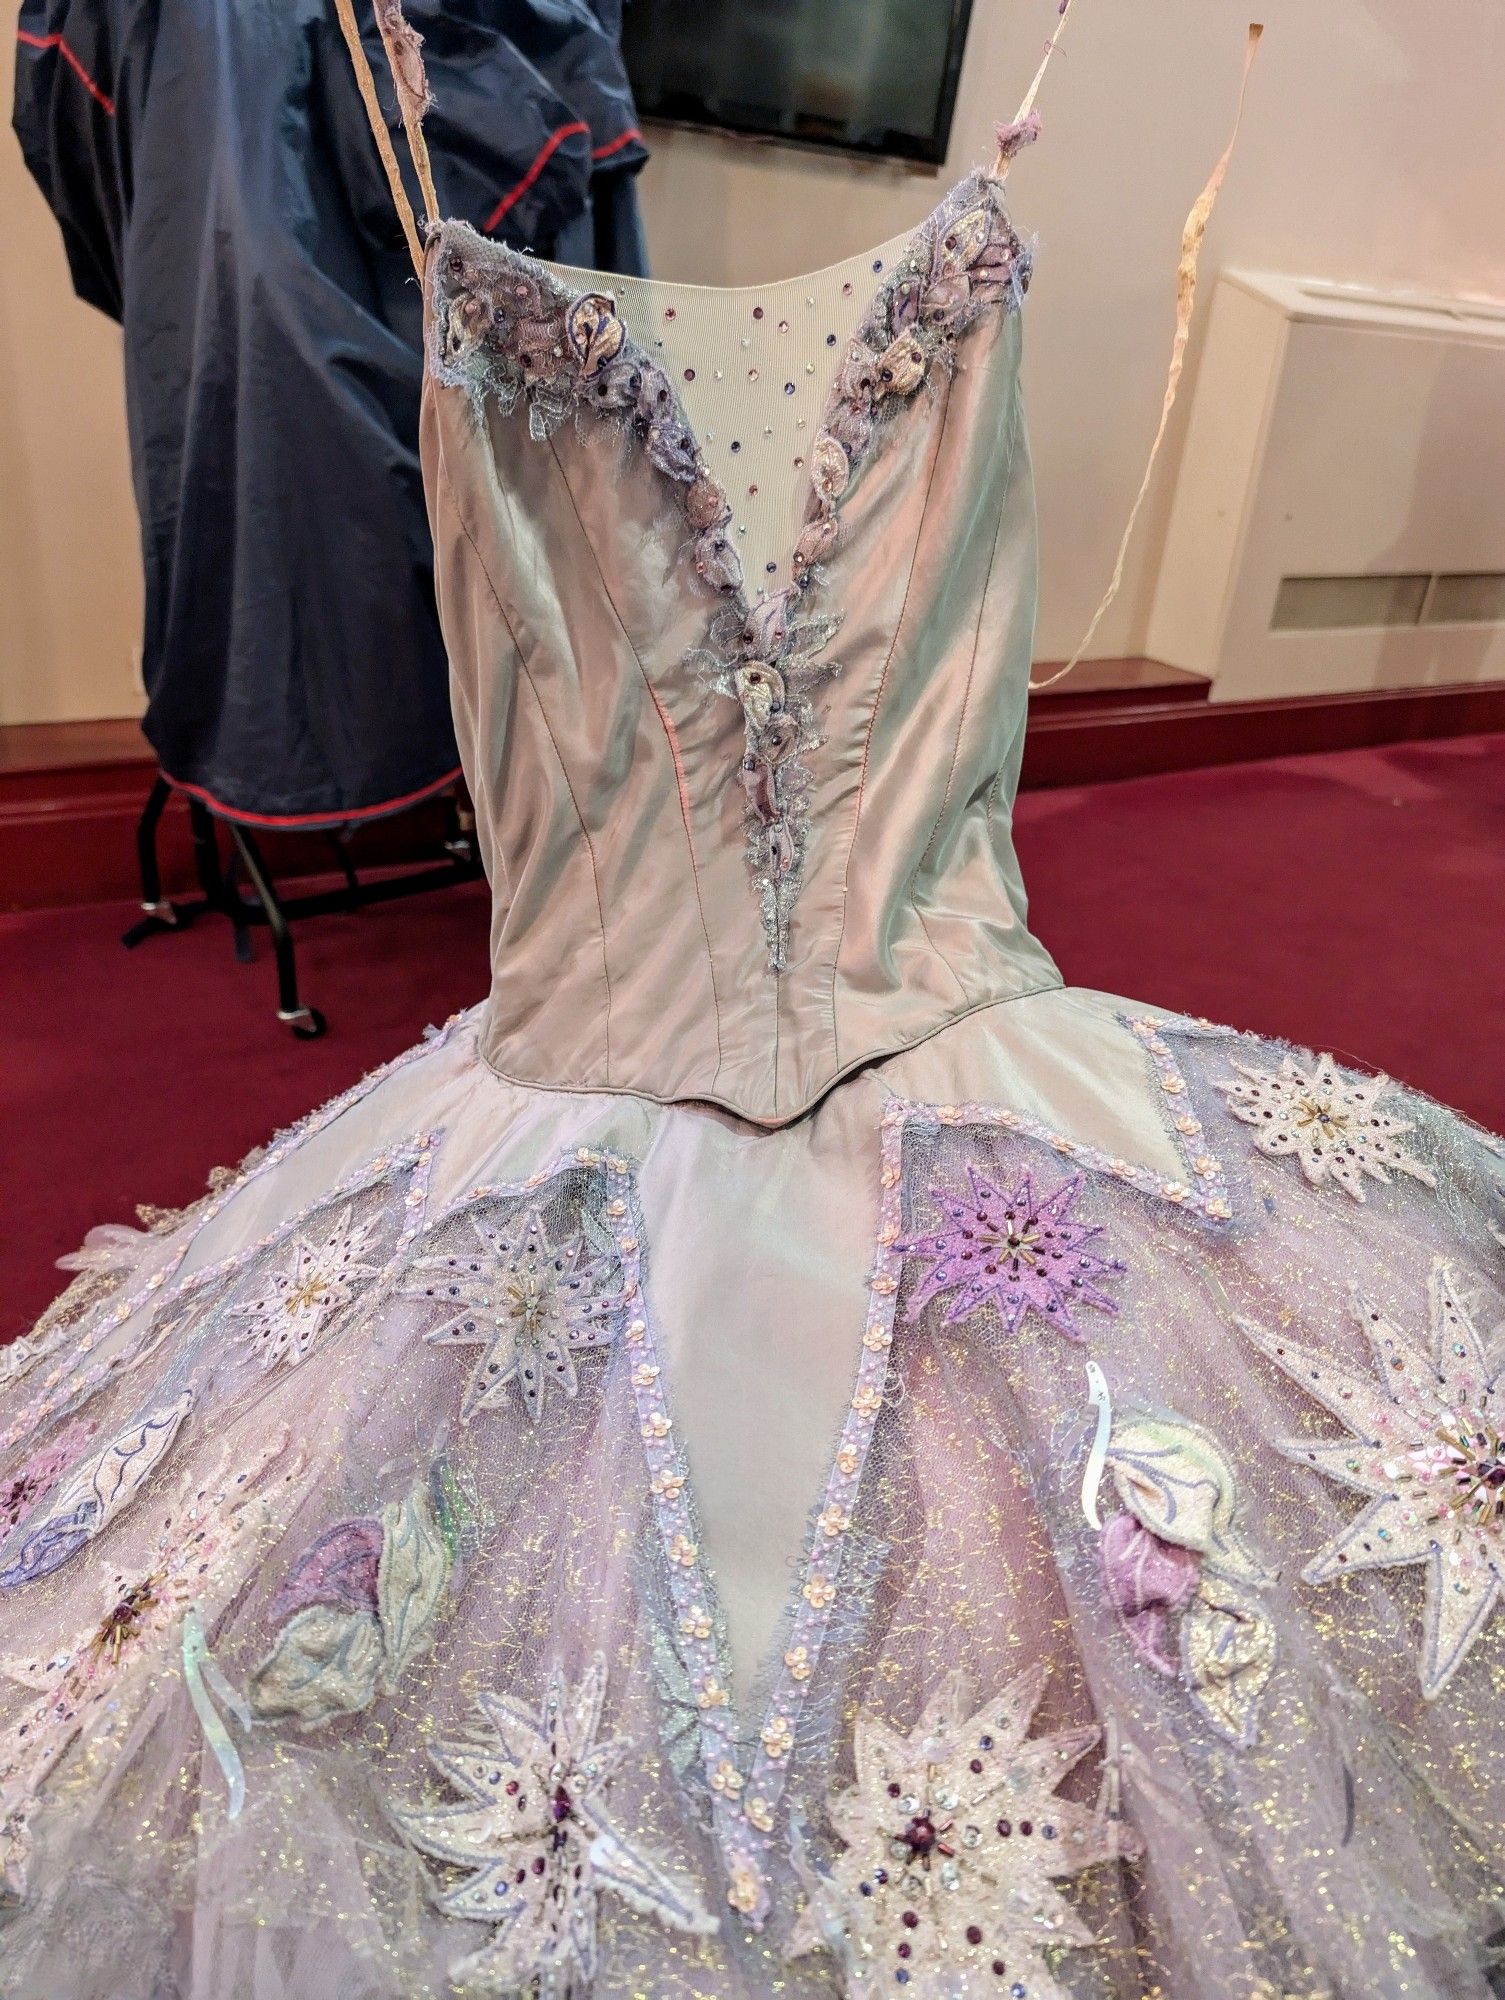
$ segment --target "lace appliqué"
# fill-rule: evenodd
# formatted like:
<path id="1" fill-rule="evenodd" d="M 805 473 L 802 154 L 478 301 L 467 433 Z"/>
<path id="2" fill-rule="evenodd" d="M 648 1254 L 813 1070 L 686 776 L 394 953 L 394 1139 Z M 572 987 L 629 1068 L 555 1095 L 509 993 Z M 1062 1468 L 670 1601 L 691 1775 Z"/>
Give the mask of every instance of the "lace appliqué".
<path id="1" fill-rule="evenodd" d="M 461 1402 L 463 1422 L 499 1405 L 514 1382 L 529 1420 L 540 1422 L 549 1385 L 571 1400 L 578 1392 L 577 1355 L 611 1346 L 623 1308 L 621 1298 L 600 1291 L 611 1270 L 608 1258 L 590 1254 L 582 1236 L 556 1246 L 535 1205 L 517 1222 L 497 1226 L 478 1213 L 471 1218 L 478 1251 L 418 1258 L 400 1296 L 439 1303 L 450 1315 L 424 1337 L 434 1344 L 479 1345 L 482 1349 Z"/>
<path id="2" fill-rule="evenodd" d="M 1255 1149 L 1271 1158 L 1296 1157 L 1306 1180 L 1314 1186 L 1330 1180 L 1358 1202 L 1365 1201 L 1364 1177 L 1388 1184 L 1392 1172 L 1403 1173 L 1431 1188 L 1437 1186 L 1434 1174 L 1405 1151 L 1399 1141 L 1414 1127 L 1383 1112 L 1378 1105 L 1389 1084 L 1386 1077 L 1344 1079 L 1330 1055 L 1323 1053 L 1309 1074 L 1290 1055 L 1283 1058 L 1278 1072 L 1267 1072 L 1233 1061 L 1237 1076 L 1216 1086 L 1225 1094 L 1231 1115 L 1256 1128 Z"/>
<path id="3" fill-rule="evenodd" d="M 1093 1937 L 1054 1884 L 1140 1850 L 1136 1835 L 1111 1816 L 1056 1796 L 1058 1786 L 1100 1739 L 1095 1725 L 1034 1737 L 1029 1732 L 1048 1677 L 1045 1666 L 1031 1666 L 980 1711 L 969 1713 L 963 1676 L 948 1677 L 907 1736 L 859 1713 L 854 1736 L 855 1781 L 828 1798 L 829 1819 L 842 1847 L 828 1875 L 800 1862 L 809 1900 L 790 1941 L 791 1957 L 825 1949 L 840 1961 L 847 1995 L 867 1994 L 874 1976 L 932 2000 L 974 1988 L 1044 2000 L 1065 2000 L 1045 1954 L 1092 1944 Z"/>
<path id="4" fill-rule="evenodd" d="M 1123 1261 L 1101 1257 L 1088 1246 L 1103 1234 L 1102 1226 L 1078 1222 L 1072 1214 L 1084 1187 L 1084 1175 L 1076 1173 L 1047 1194 L 1037 1194 L 1032 1174 L 1026 1169 L 1013 1187 L 1000 1187 L 969 1163 L 970 1195 L 958 1195 L 943 1187 L 931 1187 L 928 1197 L 944 1218 L 937 1229 L 910 1235 L 897 1246 L 904 1254 L 930 1261 L 907 1306 L 906 1319 L 912 1323 L 933 1299 L 952 1293 L 943 1322 L 954 1325 L 991 1306 L 998 1314 L 1005 1335 L 1012 1336 L 1030 1312 L 1035 1312 L 1071 1340 L 1085 1338 L 1072 1313 L 1084 1305 L 1113 1315 L 1118 1303 L 1100 1288 L 1099 1279 L 1126 1271 Z"/>
<path id="5" fill-rule="evenodd" d="M 1276 1445 L 1284 1455 L 1370 1497 L 1367 1506 L 1327 1544 L 1303 1572 L 1303 1581 L 1317 1585 L 1357 1571 L 1424 1564 L 1426 1573 L 1420 1676 L 1425 1698 L 1440 1696 L 1499 1605 L 1505 1561 L 1505 1401 L 1451 1267 L 1438 1258 L 1429 1280 L 1430 1335 L 1424 1341 L 1404 1334 L 1373 1307 L 1359 1302 L 1361 1320 L 1374 1354 L 1378 1381 L 1246 1320 L 1242 1330 L 1279 1368 L 1342 1423 L 1350 1435 L 1335 1439 L 1298 1438 Z"/>
<path id="6" fill-rule="evenodd" d="M 1113 1426 L 1106 1462 L 1124 1510 L 1108 1518 L 1099 1542 L 1105 1592 L 1134 1651 L 1153 1671 L 1184 1683 L 1197 1707 L 1218 1732 L 1244 1749 L 1256 1742 L 1259 1704 L 1276 1666 L 1277 1632 L 1255 1593 L 1274 1579 L 1246 1545 L 1236 1525 L 1237 1495 L 1234 1473 L 1222 1451 L 1204 1431 L 1178 1419 L 1135 1413 Z"/>
<path id="7" fill-rule="evenodd" d="M 478 1696 L 476 1740 L 431 1747 L 430 1761 L 462 1802 L 389 1807 L 392 1822 L 415 1848 L 463 1875 L 439 1894 L 438 1907 L 450 1916 L 492 1924 L 488 1942 L 451 1965 L 451 1979 L 477 1993 L 499 1996 L 536 1991 L 540 2000 L 558 2000 L 589 1987 L 597 1971 L 597 1900 L 606 1892 L 673 1931 L 708 1935 L 718 1927 L 694 1888 L 606 1815 L 607 1795 L 632 1746 L 626 1740 L 599 1735 L 606 1680 L 605 1660 L 598 1654 L 573 1689 L 557 1669 L 550 1676 L 541 1713 L 496 1692 Z"/>

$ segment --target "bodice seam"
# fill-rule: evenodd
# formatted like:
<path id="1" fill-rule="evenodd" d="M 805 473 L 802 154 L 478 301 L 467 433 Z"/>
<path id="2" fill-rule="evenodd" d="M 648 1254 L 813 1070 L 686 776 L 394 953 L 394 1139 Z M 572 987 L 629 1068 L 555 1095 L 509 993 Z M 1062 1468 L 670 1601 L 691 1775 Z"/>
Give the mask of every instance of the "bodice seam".
<path id="1" fill-rule="evenodd" d="M 842 866 L 840 926 L 830 968 L 829 1015 L 833 1060 L 839 1073 L 841 1061 L 837 1005 L 837 989 L 840 963 L 845 940 L 851 865 L 860 830 L 870 763 L 873 734 L 906 617 L 919 550 L 929 512 L 931 495 L 949 423 L 954 375 L 947 372 L 943 393 L 944 401 L 935 433 L 925 491 L 910 556 L 903 597 L 869 710 L 851 829 Z"/>
<path id="2" fill-rule="evenodd" d="M 943 792 L 927 843 L 909 875 L 908 902 L 933 948 L 964 993 L 961 980 L 940 948 L 936 945 L 917 899 L 918 876 L 933 852 L 950 800 L 975 678 L 978 652 L 998 552 L 1003 536 L 1006 514 L 1000 514 L 990 551 L 986 575 L 979 598 L 973 639 L 968 658 L 967 675 Z M 1020 411 L 1016 380 L 1010 395 L 1011 415 L 1006 463 L 1002 483 L 1008 488 L 1019 443 Z"/>
<path id="3" fill-rule="evenodd" d="M 673 769 L 700 924 L 705 943 L 718 1062 L 712 1080 L 713 1087 L 719 1079 L 725 1060 L 720 1006 L 715 973 L 714 954 L 701 891 L 700 873 L 695 851 L 684 770 L 677 735 L 638 650 L 631 637 L 603 571 L 593 543 L 578 508 L 570 481 L 551 435 L 547 442 L 560 482 L 601 585 L 601 591 L 641 677 L 665 737 Z"/>
<path id="4" fill-rule="evenodd" d="M 597 907 L 605 1001 L 603 1035 L 606 1087 L 610 1088 L 612 992 L 603 899 L 594 848 L 576 793 L 525 651 L 501 601 L 499 593 L 460 502 L 441 449 L 439 456 L 439 471 L 455 511 L 455 517 L 472 552 L 500 618 L 516 650 L 520 670 L 535 701 L 574 812 L 587 855 Z"/>

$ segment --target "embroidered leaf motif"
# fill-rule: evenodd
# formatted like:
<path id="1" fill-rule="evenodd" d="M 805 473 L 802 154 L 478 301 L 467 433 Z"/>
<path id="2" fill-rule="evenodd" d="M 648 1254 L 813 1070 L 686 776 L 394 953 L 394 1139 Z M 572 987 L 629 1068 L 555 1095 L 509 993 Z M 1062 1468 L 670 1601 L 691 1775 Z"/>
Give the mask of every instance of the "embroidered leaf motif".
<path id="1" fill-rule="evenodd" d="M 378 1613 L 386 1651 L 385 1680 L 393 1687 L 414 1658 L 425 1647 L 447 1590 L 451 1569 L 450 1557 L 426 1485 L 416 1486 L 403 1501 L 385 1507 L 382 1514 L 383 1538 L 378 1577 Z"/>
<path id="2" fill-rule="evenodd" d="M 1268 1581 L 1268 1574 L 1243 1543 L 1234 1526 L 1237 1498 L 1233 1471 L 1221 1450 L 1206 1433 L 1185 1423 L 1142 1415 L 1113 1428 L 1108 1461 L 1119 1495 L 1137 1519 L 1160 1539 L 1201 1554 L 1226 1575 L 1252 1583 Z"/>
<path id="3" fill-rule="evenodd" d="M 50 1574 L 91 1541 L 134 1500 L 172 1446 L 194 1402 L 191 1391 L 184 1391 L 176 1400 L 126 1427 L 100 1452 L 93 1455 L 59 1485 L 43 1508 L 26 1523 L 15 1539 L 15 1549 L 0 1571 L 0 1588 L 11 1588 Z"/>
<path id="4" fill-rule="evenodd" d="M 1197 1706 L 1218 1731 L 1241 1748 L 1256 1741 L 1259 1703 L 1276 1666 L 1277 1631 L 1254 1593 L 1273 1576 L 1251 1551 L 1235 1525 L 1238 1504 L 1235 1474 L 1224 1452 L 1206 1432 L 1186 1421 L 1140 1413 L 1128 1416 L 1112 1428 L 1107 1463 L 1127 1512 L 1115 1515 L 1104 1526 L 1100 1543 L 1105 1593 L 1135 1651 L 1159 1674 L 1183 1680 Z"/>
<path id="5" fill-rule="evenodd" d="M 1274 1624 L 1253 1596 L 1222 1577 L 1204 1573 L 1201 1586 L 1181 1621 L 1181 1644 L 1185 1674 L 1199 1706 L 1222 1734 L 1241 1748 L 1250 1747 L 1256 1739 L 1259 1704 L 1274 1672 L 1277 1644 Z"/>

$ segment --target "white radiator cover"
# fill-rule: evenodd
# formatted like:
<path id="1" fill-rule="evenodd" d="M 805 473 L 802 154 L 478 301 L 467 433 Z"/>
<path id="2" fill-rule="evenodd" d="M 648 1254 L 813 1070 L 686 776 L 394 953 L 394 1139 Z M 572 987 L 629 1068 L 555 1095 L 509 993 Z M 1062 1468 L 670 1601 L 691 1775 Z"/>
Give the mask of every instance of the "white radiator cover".
<path id="1" fill-rule="evenodd" d="M 1505 303 L 1377 295 L 1316 280 L 1253 272 L 1226 272 L 1215 292 L 1151 610 L 1146 649 L 1152 657 L 1210 677 L 1214 701 L 1505 679 Z M 1332 587 L 1286 579 L 1343 579 Z"/>

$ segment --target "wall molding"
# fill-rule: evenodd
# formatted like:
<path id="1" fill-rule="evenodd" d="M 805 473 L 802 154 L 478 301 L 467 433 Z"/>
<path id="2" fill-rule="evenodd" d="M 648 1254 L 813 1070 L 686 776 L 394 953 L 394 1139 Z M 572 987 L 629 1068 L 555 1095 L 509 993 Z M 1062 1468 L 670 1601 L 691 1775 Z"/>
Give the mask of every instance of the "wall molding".
<path id="1" fill-rule="evenodd" d="M 1021 790 L 1082 785 L 1266 758 L 1505 730 L 1505 682 L 1215 703 L 1205 680 L 1143 658 L 1087 662 L 1062 684 L 1032 697 L 1024 750 Z M 129 720 L 0 726 L 0 910 L 138 899 L 135 826 L 157 768 L 136 723 Z M 352 855 L 362 867 L 404 864 L 432 856 L 443 829 L 443 805 L 432 802 L 360 828 Z M 158 837 L 164 889 L 169 896 L 193 893 L 195 881 L 186 802 L 179 795 L 164 812 Z M 317 834 L 261 833 L 268 862 L 282 881 L 328 873 L 329 847 Z"/>

